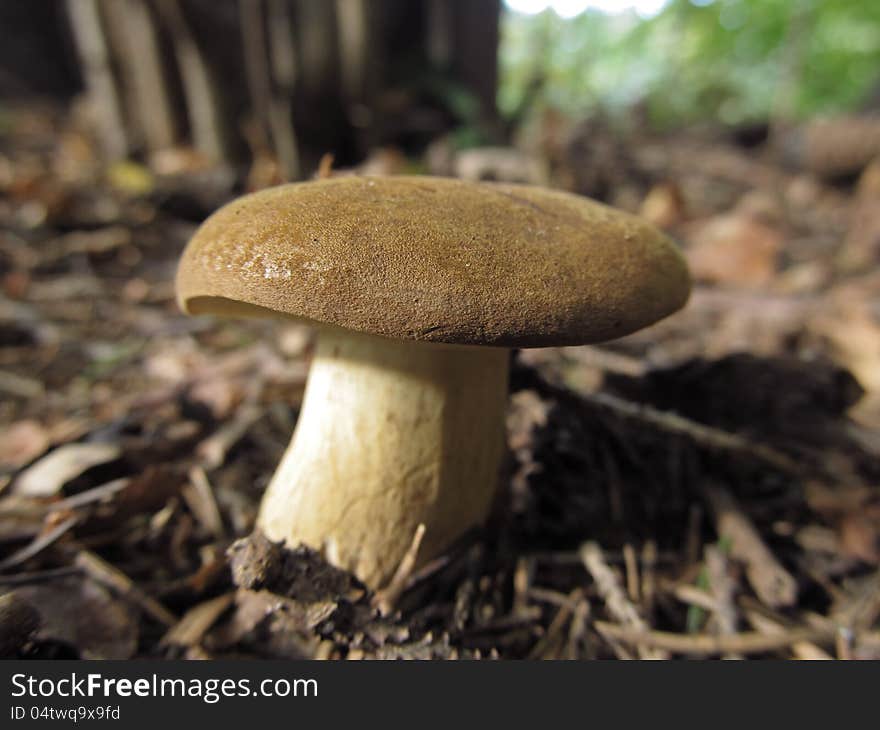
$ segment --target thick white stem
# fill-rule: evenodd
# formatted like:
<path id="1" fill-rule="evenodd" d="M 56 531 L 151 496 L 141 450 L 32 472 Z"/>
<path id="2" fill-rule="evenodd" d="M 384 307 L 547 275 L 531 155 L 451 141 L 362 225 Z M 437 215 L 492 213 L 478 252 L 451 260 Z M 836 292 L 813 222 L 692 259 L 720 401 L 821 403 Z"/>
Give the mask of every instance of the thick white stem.
<path id="1" fill-rule="evenodd" d="M 336 330 L 323 330 L 319 338 L 295 434 L 264 496 L 258 524 L 268 537 L 294 545 L 302 543 L 321 550 L 332 563 L 351 571 L 371 587 L 380 587 L 390 579 L 411 542 L 418 525 L 424 522 L 426 531 L 419 555 L 420 563 L 438 554 L 468 529 L 483 522 L 491 508 L 503 450 L 509 350 L 501 349 L 445 346 L 391 340 Z"/>

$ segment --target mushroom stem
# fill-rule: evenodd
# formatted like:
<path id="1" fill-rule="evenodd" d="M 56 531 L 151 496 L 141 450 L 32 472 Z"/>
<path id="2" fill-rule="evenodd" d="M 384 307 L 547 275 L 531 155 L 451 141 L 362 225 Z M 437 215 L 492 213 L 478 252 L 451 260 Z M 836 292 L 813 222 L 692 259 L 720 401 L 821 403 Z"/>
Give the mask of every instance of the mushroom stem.
<path id="1" fill-rule="evenodd" d="M 421 522 L 426 527 L 419 563 L 439 554 L 464 532 L 484 521 L 491 507 L 501 461 L 507 393 L 509 349 L 415 343 L 325 328 L 320 333 L 295 434 L 264 496 L 258 523 L 268 538 L 320 549 L 333 564 L 351 571 L 372 588 L 382 587 L 392 576 Z"/>

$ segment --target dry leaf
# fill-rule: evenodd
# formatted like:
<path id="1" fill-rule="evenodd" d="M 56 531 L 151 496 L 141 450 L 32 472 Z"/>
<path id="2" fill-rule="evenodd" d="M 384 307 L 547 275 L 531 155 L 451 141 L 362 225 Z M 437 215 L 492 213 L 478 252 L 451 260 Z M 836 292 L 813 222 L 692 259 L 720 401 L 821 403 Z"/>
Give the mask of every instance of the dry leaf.
<path id="1" fill-rule="evenodd" d="M 785 239 L 780 230 L 762 219 L 758 214 L 750 210 L 737 210 L 730 214 L 719 216 L 701 225 L 691 236 L 691 245 L 687 252 L 687 257 L 693 276 L 701 281 L 749 287 L 761 287 L 770 283 L 777 272 L 778 257 Z"/>
<path id="2" fill-rule="evenodd" d="M 92 467 L 115 460 L 121 455 L 121 449 L 117 444 L 97 443 L 75 443 L 62 446 L 54 450 L 21 473 L 13 486 L 13 491 L 19 495 L 34 497 L 49 497 L 58 493 L 66 483 Z"/>

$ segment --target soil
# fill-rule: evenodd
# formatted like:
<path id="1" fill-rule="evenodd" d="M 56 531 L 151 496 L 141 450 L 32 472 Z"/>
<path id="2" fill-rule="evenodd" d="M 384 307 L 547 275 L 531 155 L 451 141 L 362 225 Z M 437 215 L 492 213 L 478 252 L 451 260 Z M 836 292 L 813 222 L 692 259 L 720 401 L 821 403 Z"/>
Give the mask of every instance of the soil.
<path id="1" fill-rule="evenodd" d="M 396 587 L 374 594 L 306 548 L 288 551 L 253 531 L 260 496 L 293 430 L 308 368 L 311 334 L 301 326 L 184 317 L 174 302 L 173 275 L 183 245 L 205 215 L 243 190 L 246 173 L 211 169 L 184 149 L 168 156 L 161 171 L 134 162 L 103 164 L 88 133 L 58 110 L 32 105 L 3 110 L 0 142 L 0 654 L 28 658 L 314 657 L 319 658 L 880 658 L 880 280 L 876 272 L 880 213 L 872 169 L 843 183 L 784 168 L 768 151 L 691 133 L 613 141 L 620 159 L 597 191 L 577 176 L 561 176 L 570 186 L 647 216 L 682 243 L 698 282 L 687 310 L 646 331 L 602 346 L 514 352 L 508 432 L 509 465 L 493 520 L 438 560 L 402 575 Z"/>

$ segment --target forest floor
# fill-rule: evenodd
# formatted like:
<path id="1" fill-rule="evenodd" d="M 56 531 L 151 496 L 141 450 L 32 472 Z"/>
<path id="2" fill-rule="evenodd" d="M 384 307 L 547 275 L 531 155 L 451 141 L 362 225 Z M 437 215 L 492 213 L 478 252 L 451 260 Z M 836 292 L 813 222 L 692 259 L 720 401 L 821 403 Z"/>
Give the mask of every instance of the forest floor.
<path id="1" fill-rule="evenodd" d="M 648 330 L 603 346 L 515 352 L 508 432 L 510 467 L 498 516 L 448 554 L 405 576 L 397 590 L 372 594 L 307 550 L 286 551 L 251 533 L 261 494 L 292 433 L 308 369 L 311 333 L 299 325 L 184 317 L 173 301 L 176 259 L 200 220 L 240 190 L 236 175 L 203 167 L 186 149 L 170 152 L 148 168 L 132 163 L 101 165 L 91 140 L 66 117 L 36 106 L 0 114 L 0 655 L 40 658 L 218 657 L 423 658 L 880 658 L 880 271 L 876 269 L 880 222 L 880 172 L 874 163 L 857 179 L 832 183 L 779 166 L 759 150 L 685 133 L 633 142 L 603 187 L 603 198 L 648 216 L 683 244 L 698 283 L 686 310 Z"/>

